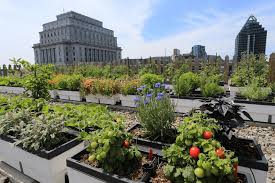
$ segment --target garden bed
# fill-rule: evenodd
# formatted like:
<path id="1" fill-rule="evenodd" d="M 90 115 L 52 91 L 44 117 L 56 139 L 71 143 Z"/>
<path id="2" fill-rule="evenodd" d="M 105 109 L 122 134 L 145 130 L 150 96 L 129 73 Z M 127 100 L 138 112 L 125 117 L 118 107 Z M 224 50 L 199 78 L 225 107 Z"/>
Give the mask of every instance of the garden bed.
<path id="1" fill-rule="evenodd" d="M 36 151 L 30 152 L 23 149 L 19 146 L 12 147 L 12 143 L 16 141 L 16 139 L 9 137 L 5 137 L 0 140 L 1 146 L 0 157 L 4 159 L 2 160 L 26 175 L 42 183 L 49 183 L 47 182 L 56 183 L 64 183 L 65 179 L 66 168 L 65 161 L 67 157 L 71 156 L 77 152 L 84 147 L 83 143 L 77 139 L 75 135 L 70 134 L 66 133 L 64 136 L 64 141 L 58 144 L 53 147 Z"/>
<path id="2" fill-rule="evenodd" d="M 80 152 L 71 158 L 68 158 L 67 161 L 68 172 L 70 183 L 76 183 L 80 182 L 91 183 L 110 182 L 115 183 L 138 182 L 147 182 L 151 176 L 151 174 L 154 170 L 157 164 L 157 161 L 155 157 L 152 161 L 145 160 L 142 160 L 142 164 L 137 164 L 139 165 L 134 167 L 138 169 L 132 170 L 130 174 L 125 176 L 114 174 L 112 174 L 104 172 L 102 168 L 95 167 L 95 165 L 91 165 L 87 159 L 87 154 L 89 154 L 85 149 Z M 147 156 L 147 155 L 144 151 L 143 153 L 143 157 Z M 148 168 L 148 165 L 150 167 L 152 168 Z"/>

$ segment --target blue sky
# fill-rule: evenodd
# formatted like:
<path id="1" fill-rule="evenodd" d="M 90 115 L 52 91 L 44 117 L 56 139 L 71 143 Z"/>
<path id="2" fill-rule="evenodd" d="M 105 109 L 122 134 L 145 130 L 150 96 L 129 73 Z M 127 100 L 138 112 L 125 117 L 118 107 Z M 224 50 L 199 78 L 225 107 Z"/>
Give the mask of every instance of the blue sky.
<path id="1" fill-rule="evenodd" d="M 166 55 L 171 55 L 173 47 L 180 49 L 182 53 L 186 53 L 190 52 L 192 45 L 199 44 L 205 45 L 208 54 L 218 54 L 222 56 L 228 55 L 232 58 L 234 51 L 234 41 L 238 32 L 250 14 L 254 14 L 258 20 L 268 30 L 267 47 L 266 55 L 275 51 L 275 0 L 194 0 L 190 1 L 184 0 L 80 0 L 34 0 L 0 0 L 0 64 L 9 63 L 8 59 L 12 57 L 23 58 L 33 62 L 33 54 L 32 45 L 39 41 L 38 32 L 42 30 L 42 24 L 56 19 L 56 15 L 66 11 L 72 10 L 102 21 L 104 26 L 114 30 L 115 34 L 118 38 L 118 45 L 123 48 L 122 57 L 136 58 L 152 56 L 163 56 L 166 50 Z"/>

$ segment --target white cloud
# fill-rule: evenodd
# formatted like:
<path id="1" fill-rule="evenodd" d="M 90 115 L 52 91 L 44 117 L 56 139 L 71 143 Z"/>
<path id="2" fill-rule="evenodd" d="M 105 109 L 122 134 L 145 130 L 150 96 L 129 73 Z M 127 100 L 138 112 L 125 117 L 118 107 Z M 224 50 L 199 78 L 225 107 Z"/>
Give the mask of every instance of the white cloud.
<path id="1" fill-rule="evenodd" d="M 42 30 L 42 24 L 54 20 L 56 15 L 62 13 L 64 8 L 66 12 L 72 10 L 104 22 L 103 23 L 104 27 L 114 30 L 115 34 L 118 38 L 118 45 L 122 47 L 123 51 L 123 57 L 138 58 L 143 57 L 164 55 L 166 49 L 168 55 L 172 55 L 172 48 L 179 48 L 183 52 L 191 52 L 191 47 L 195 44 L 202 44 L 206 46 L 208 54 L 213 54 L 217 53 L 223 56 L 228 54 L 232 57 L 234 50 L 234 45 L 235 37 L 246 20 L 251 13 L 250 10 L 240 12 L 228 13 L 219 11 L 212 9 L 205 10 L 204 12 L 191 12 L 186 17 L 182 17 L 183 24 L 187 24 L 188 29 L 183 30 L 179 33 L 151 41 L 146 41 L 142 36 L 142 32 L 146 21 L 151 15 L 158 0 L 127 0 L 129 1 L 121 0 L 51 0 L 45 1 L 41 0 L 33 1 L 20 1 L 0 0 L 0 33 L 1 37 L 0 56 L 0 64 L 7 63 L 9 58 L 14 57 L 23 57 L 33 62 L 33 51 L 31 47 L 33 44 L 38 42 L 38 32 Z M 275 24 L 274 20 L 275 16 L 273 12 L 275 5 L 274 3 L 267 6 L 254 7 L 253 12 L 261 23 L 268 31 L 267 54 L 270 54 L 275 46 Z"/>

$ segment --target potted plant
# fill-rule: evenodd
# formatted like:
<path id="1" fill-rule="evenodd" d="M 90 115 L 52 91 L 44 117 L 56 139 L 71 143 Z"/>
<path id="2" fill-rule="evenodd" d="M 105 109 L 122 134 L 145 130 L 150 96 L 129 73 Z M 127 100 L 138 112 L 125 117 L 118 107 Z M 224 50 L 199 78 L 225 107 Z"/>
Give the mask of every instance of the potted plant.
<path id="1" fill-rule="evenodd" d="M 216 136 L 224 147 L 235 152 L 239 159 L 239 165 L 246 169 L 250 169 L 255 172 L 259 176 L 257 176 L 260 180 L 265 179 L 268 168 L 268 164 L 266 159 L 260 147 L 256 141 L 252 139 L 247 139 L 235 137 L 232 133 L 232 129 L 239 127 L 244 126 L 245 120 L 241 117 L 244 116 L 251 121 L 254 121 L 248 112 L 247 113 L 245 107 L 220 99 L 214 99 L 211 101 L 207 101 L 200 107 L 200 111 L 207 114 L 210 117 L 214 118 L 218 121 L 222 128 L 222 129 Z"/>
<path id="2" fill-rule="evenodd" d="M 134 135 L 136 140 L 138 144 L 160 149 L 168 143 L 173 143 L 175 139 L 176 135 L 176 131 L 172 127 L 173 122 L 174 124 L 175 118 L 175 112 L 174 107 L 169 97 L 165 92 L 164 86 L 157 82 L 154 89 L 150 88 L 146 86 L 142 86 L 138 88 L 139 96 L 135 99 L 137 107 L 136 109 L 137 113 L 137 116 L 139 123 L 132 126 L 128 131 Z"/>
<path id="3" fill-rule="evenodd" d="M 60 183 L 65 181 L 66 165 L 65 165 L 67 156 L 71 156 L 81 149 L 85 146 L 79 141 L 75 135 L 67 132 L 64 128 L 64 123 L 63 125 L 64 118 L 51 113 L 45 114 L 34 113 L 28 109 L 21 110 L 14 110 L 3 115 L 2 115 L 0 120 L 1 126 L 0 132 L 1 136 L 0 145 L 1 143 L 1 159 L 23 173 L 28 176 L 40 182 L 45 183 L 51 182 L 56 183 Z M 11 144 L 15 144 L 14 148 Z"/>
<path id="4" fill-rule="evenodd" d="M 60 99 L 65 100 L 82 101 L 82 97 L 79 91 L 80 89 L 82 77 L 81 75 L 74 74 L 72 75 L 57 75 L 55 79 L 54 77 L 53 80 L 49 82 L 52 83 L 53 83 L 53 87 L 58 90 L 56 90 L 56 91 Z"/>
<path id="5" fill-rule="evenodd" d="M 140 85 L 140 80 L 136 79 L 134 80 L 125 80 L 121 81 L 121 92 L 122 94 L 120 96 L 121 104 L 122 106 L 131 107 L 136 107 L 135 97 L 136 99 L 138 92 L 137 94 L 137 89 Z"/>
<path id="6" fill-rule="evenodd" d="M 150 153 L 149 155 L 141 153 L 133 144 L 132 139 L 130 134 L 124 131 L 122 123 L 118 122 L 114 123 L 103 129 L 88 133 L 82 133 L 81 136 L 83 140 L 88 140 L 89 146 L 71 158 L 67 159 L 67 166 L 69 179 L 71 183 L 76 183 L 82 181 L 87 183 L 102 182 L 117 182 L 122 183 L 139 181 L 140 183 L 148 180 L 152 171 L 156 165 L 156 160 Z"/>
<path id="7" fill-rule="evenodd" d="M 220 127 L 215 119 L 211 118 L 206 118 L 206 115 L 201 113 L 192 113 L 194 114 L 190 117 L 185 118 L 183 123 L 179 126 L 178 131 L 179 133 L 177 137 L 176 142 L 169 147 L 163 150 L 164 155 L 164 159 L 167 163 L 163 167 L 164 174 L 173 182 L 235 182 L 239 178 L 237 173 L 238 165 L 238 160 L 232 151 L 226 150 L 226 148 L 222 147 L 220 142 L 215 139 L 215 134 L 219 131 Z"/>

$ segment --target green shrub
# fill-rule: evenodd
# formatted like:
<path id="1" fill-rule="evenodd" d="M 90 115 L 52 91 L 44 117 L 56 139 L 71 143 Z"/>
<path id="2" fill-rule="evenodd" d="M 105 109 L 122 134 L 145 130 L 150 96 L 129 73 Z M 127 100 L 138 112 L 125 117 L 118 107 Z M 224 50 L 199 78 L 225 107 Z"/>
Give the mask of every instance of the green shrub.
<path id="1" fill-rule="evenodd" d="M 175 85 L 174 86 L 175 91 L 177 95 L 181 96 L 185 96 L 191 94 L 195 89 L 199 87 L 200 81 L 199 76 L 197 74 L 190 72 L 189 72 L 181 75 L 179 79 L 177 80 Z"/>
<path id="2" fill-rule="evenodd" d="M 37 99 L 41 98 L 49 100 L 50 98 L 49 92 L 50 86 L 50 85 L 48 81 L 52 76 L 53 65 L 43 65 L 31 64 L 27 61 L 18 59 L 20 60 L 15 64 L 20 65 L 27 71 L 25 78 L 24 86 L 25 90 L 25 94 L 26 94 L 31 97 Z"/>
<path id="3" fill-rule="evenodd" d="M 149 74 L 145 74 L 140 77 L 141 83 L 143 85 L 145 85 L 150 88 L 153 88 L 155 83 L 162 83 L 164 79 L 163 76 L 154 74 L 147 73 Z"/>
<path id="4" fill-rule="evenodd" d="M 18 87 L 22 87 L 24 83 L 24 78 L 22 78 L 14 76 L 7 76 L 3 77 L 0 77 L 0 86 L 5 86 Z"/>
<path id="5" fill-rule="evenodd" d="M 79 91 L 81 86 L 82 80 L 82 75 L 72 74 L 74 75 L 58 75 L 53 79 L 49 82 L 52 83 L 54 83 L 55 87 L 54 88 L 62 90 Z"/>
<path id="6" fill-rule="evenodd" d="M 216 83 L 212 82 L 208 82 L 210 83 L 207 83 L 203 86 L 201 87 L 202 95 L 205 97 L 213 97 L 218 95 L 224 93 L 224 89 Z"/>
<path id="7" fill-rule="evenodd" d="M 259 87 L 256 85 L 252 83 L 252 84 L 242 89 L 241 88 L 240 95 L 248 99 L 253 100 L 264 100 L 268 98 L 268 97 L 271 93 L 271 88 L 267 87 L 263 88 L 264 87 Z"/>
<path id="8" fill-rule="evenodd" d="M 270 86 L 273 93 L 275 93 L 275 82 L 270 85 Z"/>
<path id="9" fill-rule="evenodd" d="M 137 115 L 140 123 L 145 130 L 147 135 L 151 137 L 153 139 L 156 137 L 161 137 L 162 139 L 165 137 L 169 137 L 169 136 L 171 132 L 172 125 L 175 119 L 175 114 L 174 107 L 169 97 L 164 93 L 162 88 L 158 87 L 158 84 L 155 85 L 159 88 L 155 88 L 152 92 L 153 93 L 142 92 L 145 91 L 149 91 L 144 88 L 140 92 L 143 94 L 137 98 Z"/>

